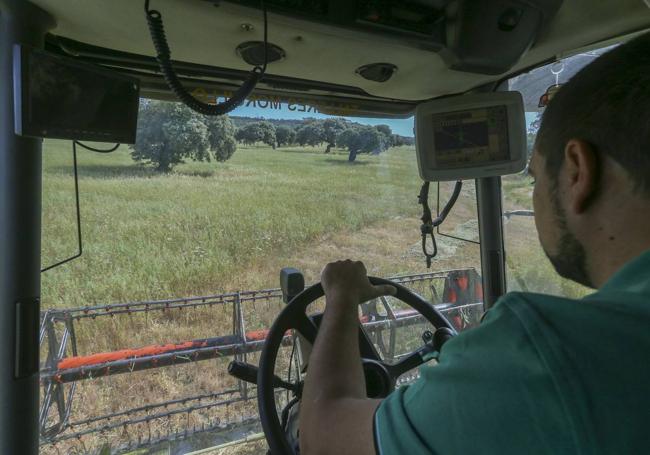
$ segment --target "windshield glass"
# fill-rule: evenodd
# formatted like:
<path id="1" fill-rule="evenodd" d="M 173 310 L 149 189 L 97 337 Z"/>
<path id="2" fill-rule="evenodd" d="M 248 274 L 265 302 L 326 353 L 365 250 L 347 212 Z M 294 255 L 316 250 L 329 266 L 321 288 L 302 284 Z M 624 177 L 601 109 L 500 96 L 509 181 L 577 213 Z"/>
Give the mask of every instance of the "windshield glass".
<path id="1" fill-rule="evenodd" d="M 254 387 L 227 375 L 227 364 L 235 358 L 256 365 L 266 331 L 284 304 L 278 287 L 281 268 L 293 267 L 303 272 L 307 286 L 317 281 L 326 262 L 349 258 L 364 261 L 371 276 L 394 277 L 439 307 L 460 331 L 477 324 L 483 311 L 474 183 L 466 182 L 458 202 L 437 235 L 438 254 L 428 270 L 422 252 L 418 198 L 421 185 L 413 140 L 413 120 L 373 119 L 325 116 L 309 105 L 249 101 L 227 118 L 206 119 L 177 104 L 142 99 L 136 146 L 122 146 L 107 154 L 77 150 L 83 243 L 82 257 L 42 274 L 42 296 L 46 333 L 40 355 L 49 362 L 44 377 L 58 377 L 63 386 L 42 397 L 46 417 L 41 431 L 50 431 L 42 453 L 81 447 L 150 447 L 182 434 L 189 450 L 234 440 L 259 430 Z M 43 267 L 74 254 L 77 243 L 71 142 L 48 140 L 44 142 Z M 382 358 L 390 363 L 423 344 L 421 337 L 428 324 L 417 320 L 398 329 L 375 329 L 368 334 Z M 406 305 L 385 298 L 360 307 L 360 319 L 365 323 L 410 316 Z M 290 339 L 275 373 L 283 377 L 301 373 Z M 429 200 L 434 216 L 452 194 L 453 184 L 431 185 Z M 187 435 L 203 433 L 213 435 L 200 442 Z"/>

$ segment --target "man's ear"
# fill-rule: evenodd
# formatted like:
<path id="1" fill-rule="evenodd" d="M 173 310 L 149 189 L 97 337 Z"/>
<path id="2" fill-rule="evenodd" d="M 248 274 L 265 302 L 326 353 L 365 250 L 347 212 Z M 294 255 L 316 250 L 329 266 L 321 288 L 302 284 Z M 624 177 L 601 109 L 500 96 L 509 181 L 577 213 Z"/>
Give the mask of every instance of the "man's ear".
<path id="1" fill-rule="evenodd" d="M 586 141 L 578 139 L 571 139 L 566 144 L 564 152 L 565 178 L 568 178 L 567 187 L 567 207 L 576 214 L 582 214 L 589 206 L 597 192 L 599 181 L 599 166 L 597 153 L 594 147 Z"/>

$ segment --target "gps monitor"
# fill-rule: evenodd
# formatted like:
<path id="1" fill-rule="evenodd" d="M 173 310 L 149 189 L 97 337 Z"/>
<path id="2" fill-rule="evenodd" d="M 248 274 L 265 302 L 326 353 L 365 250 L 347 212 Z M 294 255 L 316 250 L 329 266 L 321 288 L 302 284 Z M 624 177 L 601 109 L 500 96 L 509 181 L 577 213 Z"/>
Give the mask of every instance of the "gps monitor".
<path id="1" fill-rule="evenodd" d="M 139 98 L 139 80 L 96 65 L 81 62 L 23 45 L 15 45 L 14 50 L 14 98 L 15 134 L 24 136 L 122 143 L 135 143 Z"/>
<path id="2" fill-rule="evenodd" d="M 523 100 L 519 92 L 493 92 L 449 97 L 420 104 L 416 109 L 415 126 L 417 156 L 420 175 L 424 181 L 442 181 L 471 179 L 516 173 L 524 169 L 527 157 L 525 120 L 523 104 Z"/>

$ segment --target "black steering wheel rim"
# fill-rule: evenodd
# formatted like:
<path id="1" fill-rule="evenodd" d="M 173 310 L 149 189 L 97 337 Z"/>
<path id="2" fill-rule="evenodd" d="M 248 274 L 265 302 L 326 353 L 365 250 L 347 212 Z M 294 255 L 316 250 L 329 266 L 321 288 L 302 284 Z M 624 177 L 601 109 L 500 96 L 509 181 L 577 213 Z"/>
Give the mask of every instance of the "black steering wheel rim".
<path id="1" fill-rule="evenodd" d="M 317 332 L 317 327 L 306 317 L 306 309 L 309 304 L 325 295 L 321 284 L 317 283 L 306 289 L 295 297 L 278 315 L 268 333 L 260 359 L 257 380 L 257 397 L 261 423 L 270 449 L 270 453 L 274 455 L 295 455 L 286 438 L 277 414 L 274 389 L 272 381 L 278 353 L 283 341 L 286 332 L 291 329 L 295 329 L 308 340 L 313 337 L 312 344 Z M 397 291 L 394 297 L 412 307 L 437 329 L 444 327 L 455 333 L 453 326 L 435 307 L 420 296 L 402 285 L 383 278 L 368 277 L 372 285 L 393 285 Z M 295 321 L 300 321 L 301 327 L 295 327 Z"/>

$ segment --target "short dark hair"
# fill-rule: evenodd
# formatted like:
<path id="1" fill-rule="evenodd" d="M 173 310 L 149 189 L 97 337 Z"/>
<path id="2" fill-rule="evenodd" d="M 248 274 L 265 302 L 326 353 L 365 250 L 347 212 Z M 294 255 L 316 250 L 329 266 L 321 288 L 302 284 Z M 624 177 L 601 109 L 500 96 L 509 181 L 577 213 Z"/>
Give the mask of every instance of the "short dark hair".
<path id="1" fill-rule="evenodd" d="M 584 140 L 601 153 L 610 157 L 622 166 L 629 174 L 636 190 L 650 197 L 650 32 L 629 41 L 604 54 L 585 67 L 557 92 L 544 112 L 536 143 L 537 151 L 546 158 L 546 169 L 552 179 L 556 179 L 564 159 L 564 147 L 571 138 Z"/>

